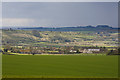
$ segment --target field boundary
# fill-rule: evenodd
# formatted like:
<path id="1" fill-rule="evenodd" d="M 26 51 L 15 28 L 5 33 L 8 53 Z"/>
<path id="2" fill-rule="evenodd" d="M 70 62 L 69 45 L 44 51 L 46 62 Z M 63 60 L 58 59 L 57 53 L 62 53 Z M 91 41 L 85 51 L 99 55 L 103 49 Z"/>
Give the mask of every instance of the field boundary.
<path id="1" fill-rule="evenodd" d="M 119 78 L 4 78 L 1 80 L 120 80 Z"/>

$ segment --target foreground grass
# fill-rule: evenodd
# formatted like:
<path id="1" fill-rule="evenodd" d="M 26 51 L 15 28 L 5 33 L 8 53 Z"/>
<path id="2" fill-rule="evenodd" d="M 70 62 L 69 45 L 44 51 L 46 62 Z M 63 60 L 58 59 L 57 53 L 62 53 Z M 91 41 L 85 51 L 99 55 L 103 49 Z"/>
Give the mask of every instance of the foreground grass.
<path id="1" fill-rule="evenodd" d="M 22 56 L 18 55 L 3 55 L 3 78 L 114 78 L 118 76 L 118 57 L 116 56 L 91 56 L 69 55 L 61 55 L 63 56 L 57 55 L 26 55 Z"/>

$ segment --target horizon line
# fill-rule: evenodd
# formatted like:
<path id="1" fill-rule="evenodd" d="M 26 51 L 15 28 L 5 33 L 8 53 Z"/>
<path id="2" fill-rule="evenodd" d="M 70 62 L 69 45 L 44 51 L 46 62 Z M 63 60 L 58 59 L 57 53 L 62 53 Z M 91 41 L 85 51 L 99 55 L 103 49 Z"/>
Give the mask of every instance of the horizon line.
<path id="1" fill-rule="evenodd" d="M 115 27 L 108 25 L 103 25 L 105 24 L 101 25 L 97 25 L 95 26 L 91 25 L 81 26 L 60 26 L 56 27 L 44 26 L 15 26 L 9 27 L 11 26 L 4 26 L 0 28 L 66 28 L 69 27 L 67 28 L 72 27 L 85 27 L 90 26 L 96 28 L 94 27 L 101 26 L 107 26 L 113 28 L 120 28 L 120 27 Z"/>

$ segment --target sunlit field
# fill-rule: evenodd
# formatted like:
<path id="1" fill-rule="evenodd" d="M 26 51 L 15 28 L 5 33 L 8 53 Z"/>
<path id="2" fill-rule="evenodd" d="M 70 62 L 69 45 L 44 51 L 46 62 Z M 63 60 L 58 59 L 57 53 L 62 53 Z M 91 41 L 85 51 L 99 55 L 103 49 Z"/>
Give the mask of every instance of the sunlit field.
<path id="1" fill-rule="evenodd" d="M 3 55 L 3 74 L 3 78 L 116 78 L 118 74 L 118 56 L 99 56 L 101 55 L 95 56 L 91 56 L 73 55 Z"/>

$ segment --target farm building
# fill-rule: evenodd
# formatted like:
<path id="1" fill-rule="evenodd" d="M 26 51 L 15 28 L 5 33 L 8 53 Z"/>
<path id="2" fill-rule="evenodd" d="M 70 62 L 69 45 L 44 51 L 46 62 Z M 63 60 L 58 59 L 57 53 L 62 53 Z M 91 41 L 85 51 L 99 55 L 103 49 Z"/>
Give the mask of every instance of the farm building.
<path id="1" fill-rule="evenodd" d="M 72 52 L 76 53 L 78 51 L 74 50 L 70 50 L 70 52 Z"/>
<path id="2" fill-rule="evenodd" d="M 83 53 L 95 53 L 100 52 L 100 49 L 85 49 L 84 48 Z"/>

